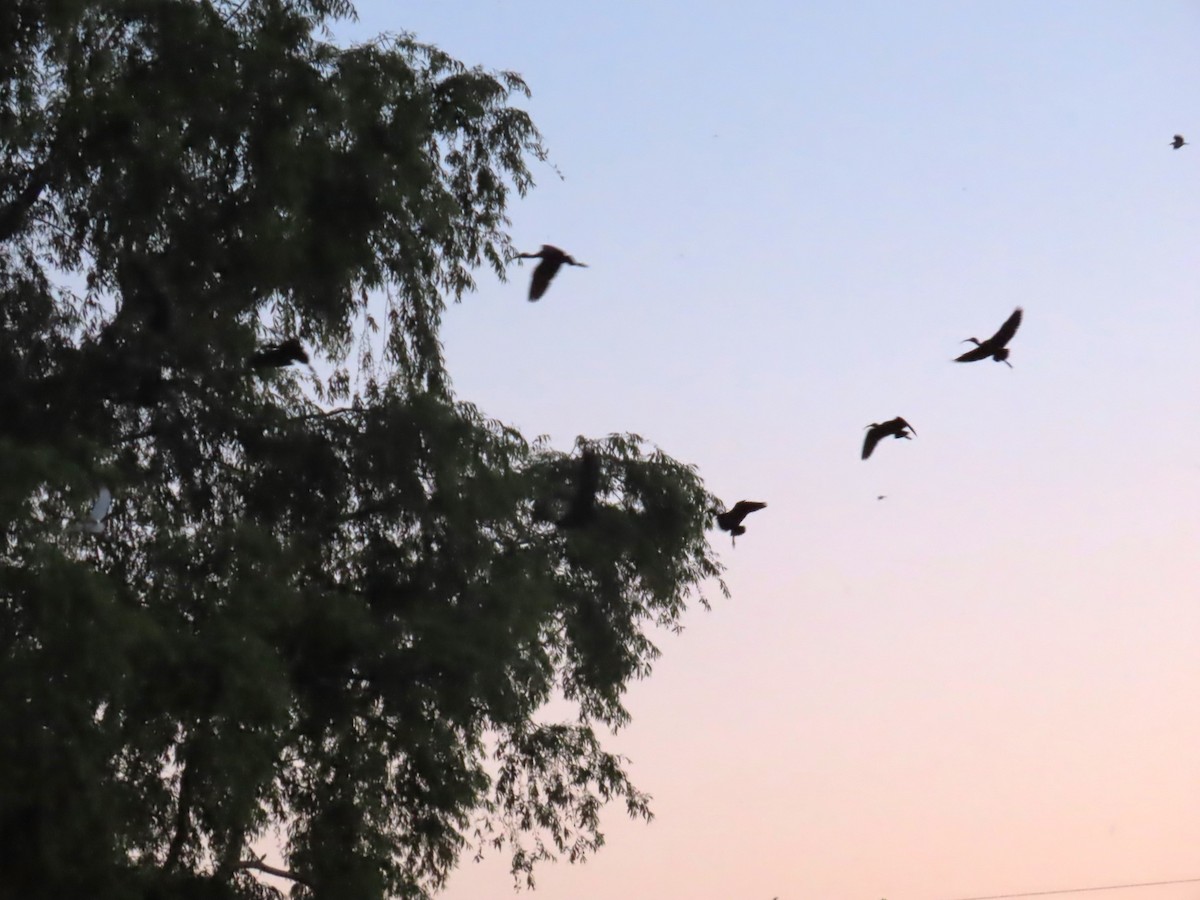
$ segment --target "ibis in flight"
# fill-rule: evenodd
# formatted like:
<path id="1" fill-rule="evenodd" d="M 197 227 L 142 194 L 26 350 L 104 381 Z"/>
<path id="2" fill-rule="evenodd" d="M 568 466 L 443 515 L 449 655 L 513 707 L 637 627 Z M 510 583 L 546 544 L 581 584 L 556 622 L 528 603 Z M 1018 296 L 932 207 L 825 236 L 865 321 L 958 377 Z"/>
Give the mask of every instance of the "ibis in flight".
<path id="1" fill-rule="evenodd" d="M 765 508 L 767 504 L 762 502 L 742 500 L 736 503 L 731 509 L 717 514 L 716 519 L 719 528 L 730 532 L 733 546 L 736 546 L 736 537 L 745 533 L 746 529 L 741 523 L 751 513 Z"/>
<path id="2" fill-rule="evenodd" d="M 551 245 L 543 245 L 538 253 L 519 253 L 516 258 L 540 259 L 542 261 L 535 267 L 532 277 L 528 300 L 537 301 L 544 295 L 551 281 L 563 264 L 581 267 L 588 267 L 583 263 L 579 262 L 559 248 Z"/>
<path id="3" fill-rule="evenodd" d="M 862 449 L 862 459 L 865 460 L 870 457 L 877 443 L 885 437 L 891 436 L 897 439 L 911 439 L 910 430 L 915 434 L 915 429 L 901 417 L 897 417 L 882 423 L 872 423 L 864 427 L 868 429 Z"/>
<path id="4" fill-rule="evenodd" d="M 956 362 L 971 362 L 981 360 L 990 357 L 996 361 L 1003 362 L 1011 368 L 1011 364 L 1007 360 L 1009 352 L 1005 345 L 1011 340 L 1022 321 L 1022 310 L 1019 306 L 1010 316 L 993 336 L 982 342 L 973 337 L 962 341 L 976 343 L 976 348 L 967 352 L 956 358 Z"/>

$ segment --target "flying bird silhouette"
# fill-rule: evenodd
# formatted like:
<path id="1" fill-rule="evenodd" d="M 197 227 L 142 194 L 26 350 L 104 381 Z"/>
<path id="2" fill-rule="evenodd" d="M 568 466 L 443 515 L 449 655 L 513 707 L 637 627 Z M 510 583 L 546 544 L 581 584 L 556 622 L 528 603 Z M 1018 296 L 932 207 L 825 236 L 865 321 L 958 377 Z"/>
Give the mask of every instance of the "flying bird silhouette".
<path id="1" fill-rule="evenodd" d="M 309 364 L 309 358 L 298 338 L 292 337 L 279 343 L 267 344 L 251 356 L 250 363 L 251 367 L 257 370 L 268 368 L 281 368 L 293 363 Z"/>
<path id="2" fill-rule="evenodd" d="M 101 486 L 97 498 L 87 516 L 84 520 L 73 524 L 70 530 L 81 531 L 97 534 L 104 532 L 104 520 L 108 514 L 111 507 L 112 497 L 110 490 L 105 486 Z"/>
<path id="3" fill-rule="evenodd" d="M 976 343 L 976 348 L 967 352 L 956 358 L 956 362 L 969 362 L 981 360 L 990 357 L 999 362 L 1003 362 L 1011 368 L 1011 363 L 1006 362 L 1010 352 L 1005 346 L 1012 338 L 1021 323 L 1023 313 L 1019 306 L 1010 316 L 993 336 L 982 342 L 973 337 L 962 341 Z"/>
<path id="4" fill-rule="evenodd" d="M 1187 144 L 1182 135 L 1175 134 L 1171 143 L 1172 148 L 1176 150 Z"/>
<path id="5" fill-rule="evenodd" d="M 910 429 L 914 435 L 916 430 L 901 417 L 897 416 L 893 419 L 882 423 L 872 423 L 865 427 L 869 429 L 865 438 L 862 450 L 862 460 L 869 458 L 878 442 L 889 435 L 897 439 L 911 439 L 911 435 L 906 432 Z"/>
<path id="6" fill-rule="evenodd" d="M 600 469 L 599 456 L 590 448 L 585 448 L 580 456 L 575 485 L 575 493 L 565 514 L 557 523 L 557 527 L 565 529 L 585 526 L 594 519 L 596 510 L 596 495 L 599 489 Z"/>
<path id="7" fill-rule="evenodd" d="M 731 535 L 732 546 L 736 546 L 736 537 L 745 533 L 746 529 L 741 523 L 750 513 L 763 509 L 768 505 L 764 502 L 750 501 L 743 500 L 736 503 L 731 509 L 717 514 L 716 519 L 717 524 L 721 530 L 729 531 Z"/>
<path id="8" fill-rule="evenodd" d="M 551 281 L 564 263 L 570 265 L 580 267 L 588 267 L 583 263 L 579 262 L 559 248 L 551 245 L 543 245 L 538 253 L 519 253 L 516 258 L 540 259 L 542 261 L 535 267 L 532 277 L 528 300 L 537 301 L 544 295 Z"/>

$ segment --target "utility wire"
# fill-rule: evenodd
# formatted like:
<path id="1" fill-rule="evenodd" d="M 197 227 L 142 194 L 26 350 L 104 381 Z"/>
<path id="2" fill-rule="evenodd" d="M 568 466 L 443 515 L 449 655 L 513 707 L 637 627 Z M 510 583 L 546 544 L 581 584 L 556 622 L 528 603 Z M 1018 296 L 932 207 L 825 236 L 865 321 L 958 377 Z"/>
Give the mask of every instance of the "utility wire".
<path id="1" fill-rule="evenodd" d="M 1200 877 L 1189 878 L 1149 882 L 1119 884 L 1077 888 L 982 896 L 955 898 L 953 900 L 1009 900 L 1009 898 L 1020 898 L 1121 889 L 1182 884 L 1200 882 Z"/>

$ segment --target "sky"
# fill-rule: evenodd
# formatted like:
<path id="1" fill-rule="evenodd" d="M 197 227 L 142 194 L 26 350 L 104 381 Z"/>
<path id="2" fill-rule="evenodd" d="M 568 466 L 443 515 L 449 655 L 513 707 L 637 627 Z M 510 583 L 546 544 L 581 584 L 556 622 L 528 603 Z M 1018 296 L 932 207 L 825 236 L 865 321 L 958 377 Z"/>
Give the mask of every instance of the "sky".
<path id="1" fill-rule="evenodd" d="M 682 635 L 659 634 L 662 659 L 626 696 L 634 721 L 607 742 L 628 758 L 635 783 L 653 796 L 654 822 L 632 822 L 615 806 L 603 818 L 607 845 L 585 864 L 542 866 L 533 900 L 653 897 L 657 900 L 941 900 L 1200 876 L 1200 203 L 1200 2 L 1027 0 L 999 2 L 628 2 L 552 4 L 538 0 L 358 0 L 359 21 L 337 27 L 345 41 L 406 29 L 469 64 L 521 72 L 534 94 L 521 102 L 543 133 L 554 166 L 535 166 L 536 190 L 511 208 L 513 238 L 524 251 L 555 243 L 590 266 L 561 271 L 541 303 L 526 301 L 530 265 L 514 265 L 506 283 L 481 270 L 477 291 L 447 311 L 442 338 L 458 397 L 566 451 L 577 436 L 634 431 L 690 464 L 725 501 L 766 500 L 735 549 L 716 534 L 733 598 L 690 610 Z M 514 896 L 504 858 L 462 862 L 442 896 L 457 900 Z M 988 337 L 1018 305 L 1026 311 L 1006 365 L 953 363 L 967 336 Z M 859 460 L 864 425 L 902 414 L 918 437 L 881 443 L 870 461 Z M 1200 883 L 1078 895 L 1149 900 L 1198 900 Z M 1197 142 L 1176 152 L 1168 146 L 1176 131 Z"/>

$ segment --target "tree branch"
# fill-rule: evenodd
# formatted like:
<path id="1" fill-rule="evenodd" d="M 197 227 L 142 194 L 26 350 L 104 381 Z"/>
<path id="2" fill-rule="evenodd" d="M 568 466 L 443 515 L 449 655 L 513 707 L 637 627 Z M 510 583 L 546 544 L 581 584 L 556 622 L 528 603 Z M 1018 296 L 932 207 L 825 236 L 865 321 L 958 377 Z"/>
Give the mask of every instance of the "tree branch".
<path id="1" fill-rule="evenodd" d="M 163 871 L 171 871 L 178 862 L 190 828 L 190 818 L 192 786 L 189 767 L 185 758 L 180 775 L 180 786 L 175 831 L 163 867 Z"/>
<path id="2" fill-rule="evenodd" d="M 156 424 L 137 432 L 135 432 L 114 441 L 115 444 L 123 444 L 140 439 L 157 435 L 161 431 Z"/>
<path id="3" fill-rule="evenodd" d="M 269 865 L 259 859 L 243 860 L 235 864 L 234 868 L 240 870 L 254 870 L 293 881 L 309 887 L 314 887 L 312 883 L 304 878 L 286 870 Z"/>
<path id="4" fill-rule="evenodd" d="M 58 161 L 62 148 L 60 141 L 62 125 L 60 116 L 58 132 L 53 136 L 44 159 L 30 170 L 28 182 L 15 199 L 5 207 L 0 209 L 0 243 L 4 243 L 13 237 L 19 229 L 23 218 L 38 200 L 50 181 L 52 169 Z M 109 33 L 102 46 L 102 53 L 111 50 L 120 34 L 125 29 L 125 22 L 118 22 Z M 69 99 L 74 100 L 80 99 L 72 88 Z M 72 52 L 73 60 L 78 49 L 77 43 Z"/>
<path id="5" fill-rule="evenodd" d="M 306 421 L 327 418 L 340 415 L 357 415 L 366 412 L 358 407 L 339 407 L 328 410 L 312 413 L 304 414 L 288 417 L 287 421 L 292 422 Z"/>
<path id="6" fill-rule="evenodd" d="M 72 233 L 61 225 L 44 216 L 32 215 L 30 220 L 53 230 L 57 232 L 59 236 L 68 240 L 72 239 Z"/>
<path id="7" fill-rule="evenodd" d="M 23 217 L 36 202 L 49 181 L 51 155 L 31 171 L 29 181 L 15 199 L 0 211 L 0 243 L 6 242 L 17 233 Z"/>

